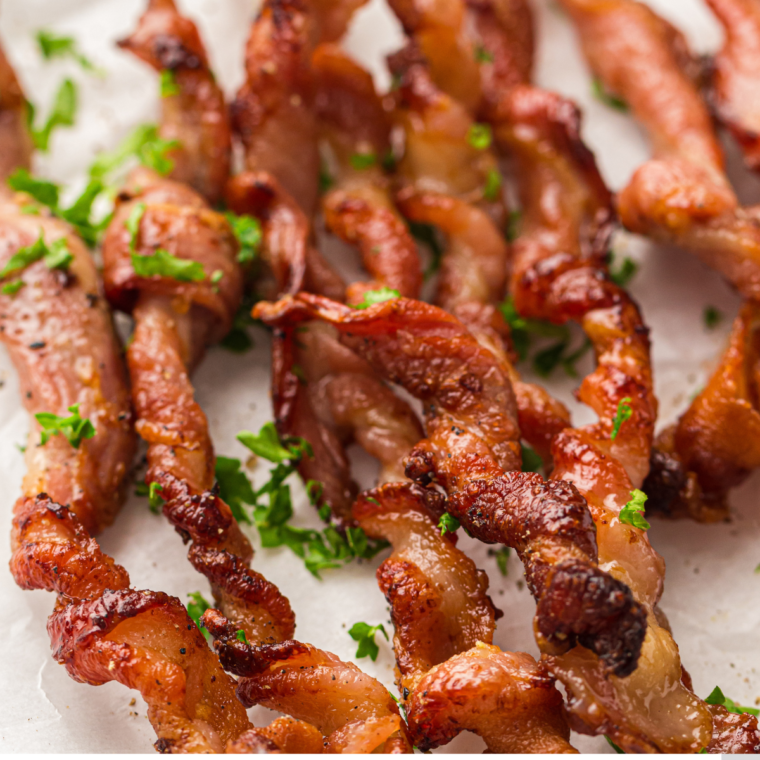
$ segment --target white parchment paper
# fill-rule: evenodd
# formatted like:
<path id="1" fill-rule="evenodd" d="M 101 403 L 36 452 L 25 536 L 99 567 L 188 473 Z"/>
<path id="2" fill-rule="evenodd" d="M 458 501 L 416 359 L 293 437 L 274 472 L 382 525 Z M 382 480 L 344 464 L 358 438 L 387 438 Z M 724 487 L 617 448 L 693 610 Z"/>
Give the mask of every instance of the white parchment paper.
<path id="1" fill-rule="evenodd" d="M 36 159 L 35 172 L 65 184 L 80 183 L 96 151 L 112 147 L 138 123 L 157 119 L 158 85 L 154 73 L 114 47 L 114 41 L 130 31 L 143 6 L 142 0 L 2 0 L 0 36 L 30 98 L 44 114 L 62 77 L 69 75 L 78 81 L 82 100 L 76 128 L 55 133 L 50 154 Z M 653 521 L 651 541 L 667 560 L 668 572 L 663 604 L 698 694 L 705 696 L 717 685 L 739 703 L 753 705 L 760 696 L 758 637 L 760 630 L 760 575 L 753 572 L 760 561 L 759 476 L 755 476 L 733 494 L 734 521 L 715 526 Z M 45 624 L 54 600 L 45 592 L 20 592 L 7 570 L 9 540 L 0 538 L 0 752 L 147 752 L 155 739 L 140 696 L 114 683 L 97 688 L 76 683 L 51 658 Z M 722 346 L 739 301 L 717 276 L 686 253 L 621 233 L 614 246 L 617 255 L 629 255 L 643 266 L 630 287 L 652 329 L 657 391 L 661 404 L 661 425 L 672 421 L 703 382 Z M 387 607 L 373 577 L 378 561 L 327 572 L 319 583 L 288 550 L 258 550 L 254 564 L 290 598 L 297 615 L 297 637 L 351 660 L 356 646 L 346 631 L 356 621 L 389 624 Z M 628 115 L 618 113 L 595 100 L 567 18 L 551 0 L 535 0 L 540 31 L 538 82 L 573 97 L 585 111 L 584 135 L 597 154 L 604 176 L 613 188 L 620 188 L 648 154 L 646 139 Z M 212 349 L 194 378 L 198 399 L 207 412 L 218 453 L 245 458 L 246 452 L 234 437 L 240 429 L 256 430 L 272 416 L 269 398 L 269 344 L 265 330 L 255 332 L 256 348 L 242 357 Z M 127 567 L 135 587 L 167 591 L 186 601 L 189 591 L 208 592 L 205 580 L 190 568 L 182 543 L 163 518 L 149 513 L 145 500 L 133 497 L 101 540 L 103 549 Z M 199 23 L 217 73 L 230 93 L 241 83 L 243 46 L 254 7 L 252 0 L 179 0 L 183 9 Z M 25 465 L 16 445 L 25 442 L 28 418 L 19 401 L 17 377 L 4 352 L 0 351 L 0 526 L 7 533 Z M 462 545 L 490 575 L 493 599 L 504 611 L 495 640 L 503 648 L 537 653 L 530 630 L 534 603 L 523 584 L 520 562 L 511 557 L 508 578 L 501 577 L 485 547 L 464 538 Z M 398 25 L 379 0 L 374 0 L 358 15 L 345 43 L 349 51 L 374 71 L 383 86 L 388 80 L 381 59 L 402 41 Z M 651 4 L 683 29 L 699 53 L 714 50 L 722 34 L 700 0 L 650 0 Z M 74 35 L 85 53 L 108 72 L 102 80 L 84 73 L 73 62 L 43 62 L 32 37 L 40 27 Z M 377 663 L 362 658 L 359 664 L 393 690 L 393 657 L 390 645 L 381 640 Z M 729 147 L 733 175 L 744 201 L 760 201 L 760 183 L 743 172 L 734 150 Z M 575 410 L 575 421 L 588 422 L 590 414 L 572 401 L 573 380 L 557 378 L 549 387 Z M 714 332 L 704 328 L 701 313 L 710 304 L 727 316 Z M 483 744 L 473 736 L 462 736 L 442 751 L 481 751 Z M 586 751 L 610 751 L 602 738 L 575 737 L 576 746 Z M 367 458 L 357 454 L 357 470 L 365 485 L 371 484 L 375 468 Z M 299 491 L 297 524 L 318 527 Z M 352 252 L 333 244 L 330 252 L 348 259 L 347 269 L 357 272 Z M 264 709 L 250 711 L 257 725 L 273 717 Z M 260 480 L 267 470 L 263 466 L 253 474 Z"/>

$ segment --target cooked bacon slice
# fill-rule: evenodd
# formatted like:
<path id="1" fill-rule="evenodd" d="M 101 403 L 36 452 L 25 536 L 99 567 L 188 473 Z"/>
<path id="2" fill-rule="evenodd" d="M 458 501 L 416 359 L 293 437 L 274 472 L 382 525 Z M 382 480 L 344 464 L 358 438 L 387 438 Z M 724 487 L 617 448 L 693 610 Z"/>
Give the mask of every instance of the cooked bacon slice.
<path id="1" fill-rule="evenodd" d="M 318 754 L 324 751 L 324 739 L 321 733 L 311 724 L 288 717 L 282 717 L 275 720 L 266 727 L 250 729 L 235 740 L 228 743 L 225 753 L 236 754 Z"/>
<path id="2" fill-rule="evenodd" d="M 724 28 L 725 36 L 723 48 L 709 61 L 707 93 L 709 102 L 721 123 L 725 125 L 742 148 L 747 166 L 756 171 L 760 170 L 760 112 L 756 99 L 757 85 L 760 80 L 760 8 L 754 0 L 705 0 Z"/>
<path id="3" fill-rule="evenodd" d="M 155 747 L 161 752 L 217 752 L 251 726 L 244 709 L 235 696 L 235 683 L 224 671 L 180 601 L 160 592 L 131 590 L 127 571 L 102 552 L 71 510 L 52 501 L 46 494 L 19 498 L 14 511 L 11 569 L 18 584 L 26 589 L 45 589 L 58 595 L 57 605 L 47 624 L 55 659 L 64 666 L 74 680 L 97 686 L 114 680 L 139 691 L 148 705 L 148 717 L 158 737 Z"/>
<path id="4" fill-rule="evenodd" d="M 149 0 L 147 9 L 133 34 L 117 44 L 133 53 L 159 72 L 168 72 L 174 91 L 162 93 L 161 137 L 180 144 L 168 153 L 174 163 L 171 178 L 193 187 L 212 203 L 219 201 L 230 171 L 231 131 L 224 96 L 210 68 L 206 52 L 196 26 L 191 20 L 180 15 L 173 0 Z"/>
<path id="5" fill-rule="evenodd" d="M 253 646 L 238 639 L 236 629 L 217 610 L 210 610 L 203 614 L 202 622 L 215 638 L 215 646 L 226 669 L 238 676 L 238 697 L 246 707 L 260 705 L 283 712 L 299 721 L 305 721 L 315 727 L 325 738 L 324 753 L 412 752 L 405 727 L 393 698 L 384 686 L 351 663 L 345 663 L 335 656 L 307 644 L 291 641 L 277 645 Z M 304 730 L 298 725 L 296 729 L 301 736 Z"/>
<path id="6" fill-rule="evenodd" d="M 390 148 L 388 115 L 375 91 L 371 75 L 332 45 L 321 45 L 314 53 L 312 64 L 318 84 L 316 106 L 321 129 L 331 150 L 335 165 L 334 185 L 325 195 L 322 203 L 327 229 L 360 250 L 364 266 L 371 277 L 370 281 L 352 284 L 346 293 L 348 302 L 361 302 L 366 291 L 384 287 L 397 290 L 402 296 L 417 297 L 422 283 L 422 276 L 416 245 L 394 206 L 388 180 L 383 171 L 382 163 Z"/>
<path id="7" fill-rule="evenodd" d="M 30 168 L 33 146 L 28 127 L 28 118 L 27 101 L 13 69 L 6 57 L 4 50 L 0 46 L 0 181 L 5 185 L 5 179 L 18 168 Z"/>
<path id="8" fill-rule="evenodd" d="M 757 404 L 760 339 L 760 313 L 755 305 L 747 302 L 734 322 L 729 345 L 713 375 L 675 426 L 665 430 L 658 438 L 658 450 L 653 457 L 653 470 L 644 486 L 654 508 L 669 516 L 688 516 L 703 522 L 712 522 L 726 518 L 730 512 L 726 498 L 729 490 L 742 482 L 752 470 L 760 467 L 760 415 Z"/>
<path id="9" fill-rule="evenodd" d="M 21 208 L 29 199 L 21 194 L 15 201 L 4 195 L 0 201 L 1 267 L 23 246 L 32 246 L 41 234 L 48 245 L 63 239 L 74 258 L 66 270 L 50 269 L 41 259 L 6 280 L 17 278 L 25 284 L 14 294 L 0 295 L 0 338 L 7 347 L 20 378 L 23 403 L 31 415 L 44 412 L 70 417 L 69 407 L 79 403 L 79 415 L 93 424 L 97 434 L 74 448 L 63 434 L 52 436 L 45 445 L 40 445 L 40 425 L 32 419 L 25 456 L 28 470 L 24 480 L 24 491 L 30 498 L 43 491 L 60 503 L 68 504 L 88 532 L 96 533 L 112 522 L 123 500 L 126 475 L 130 471 L 135 448 L 132 412 L 119 342 L 115 335 L 112 320 L 92 256 L 67 223 L 44 214 L 23 214 Z"/>
<path id="10" fill-rule="evenodd" d="M 360 311 L 304 293 L 275 304 L 258 303 L 253 312 L 271 326 L 296 325 L 304 320 L 319 318 L 337 327 L 347 345 L 369 361 L 376 370 L 423 401 L 428 438 L 411 451 L 406 474 L 425 485 L 435 480 L 448 494 L 447 510 L 478 538 L 516 548 L 525 565 L 529 587 L 538 600 L 536 627 L 540 647 L 547 652 L 564 652 L 577 640 L 596 651 L 610 671 L 626 676 L 635 668 L 644 631 L 644 614 L 626 586 L 598 568 L 594 525 L 584 500 L 572 485 L 558 481 L 544 482 L 538 475 L 518 472 L 521 460 L 514 398 L 509 381 L 497 360 L 453 317 L 435 307 L 405 299 L 395 299 Z"/>
<path id="11" fill-rule="evenodd" d="M 712 739 L 707 748 L 708 754 L 760 754 L 760 730 L 757 717 L 747 713 L 737 714 L 728 711 L 725 707 L 717 705 L 708 705 L 713 718 L 713 732 Z"/>

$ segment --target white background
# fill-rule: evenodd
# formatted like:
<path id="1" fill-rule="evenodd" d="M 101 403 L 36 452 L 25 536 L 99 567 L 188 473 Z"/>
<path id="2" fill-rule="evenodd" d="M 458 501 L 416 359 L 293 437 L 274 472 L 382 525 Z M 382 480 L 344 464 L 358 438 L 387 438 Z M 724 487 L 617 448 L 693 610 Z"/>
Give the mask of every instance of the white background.
<path id="1" fill-rule="evenodd" d="M 2 0 L 0 36 L 30 98 L 44 114 L 62 77 L 69 74 L 79 82 L 82 101 L 76 128 L 56 132 L 49 157 L 38 157 L 35 172 L 65 183 L 80 182 L 97 149 L 112 148 L 134 125 L 157 118 L 158 88 L 156 75 L 114 48 L 113 42 L 130 31 L 143 5 L 139 0 Z M 717 683 L 735 701 L 752 706 L 760 695 L 758 637 L 760 577 L 753 572 L 760 561 L 760 528 L 757 499 L 760 477 L 754 477 L 733 494 L 734 520 L 714 527 L 653 520 L 650 539 L 667 560 L 668 574 L 663 604 L 698 694 L 705 697 Z M 74 683 L 51 657 L 44 623 L 54 603 L 49 593 L 19 591 L 7 570 L 8 540 L 0 540 L 0 752 L 146 752 L 155 740 L 140 696 L 115 683 L 94 687 Z M 661 405 L 661 424 L 670 423 L 702 384 L 722 345 L 739 302 L 720 279 L 688 254 L 621 234 L 614 244 L 616 254 L 633 256 L 643 266 L 630 287 L 653 331 L 656 389 Z M 289 596 L 297 615 L 297 637 L 350 660 L 356 649 L 346 630 L 358 620 L 389 625 L 387 607 L 373 576 L 379 561 L 326 572 L 322 583 L 313 578 L 287 549 L 259 550 L 253 564 Z M 584 136 L 596 152 L 606 181 L 617 190 L 648 155 L 647 141 L 630 117 L 595 101 L 567 19 L 549 0 L 536 1 L 539 26 L 538 83 L 572 96 L 585 111 Z M 198 399 L 208 415 L 219 454 L 246 458 L 234 435 L 241 429 L 256 430 L 270 418 L 268 334 L 258 329 L 255 349 L 242 357 L 212 349 L 194 378 Z M 188 592 L 199 590 L 209 596 L 205 581 L 188 565 L 182 543 L 163 518 L 149 513 L 145 500 L 132 497 L 101 541 L 104 550 L 126 566 L 136 587 L 167 591 L 186 601 Z M 179 0 L 184 11 L 198 21 L 217 73 L 230 94 L 242 80 L 242 51 L 253 6 L 250 0 Z M 507 579 L 501 577 L 485 547 L 464 539 L 462 545 L 490 575 L 492 597 L 503 612 L 495 642 L 505 649 L 535 651 L 530 625 L 535 604 L 523 584 L 520 563 L 511 557 Z M 17 378 L 4 352 L 0 352 L 0 515 L 6 532 L 25 466 L 16 445 L 25 442 L 28 420 L 19 400 Z M 381 59 L 402 41 L 398 26 L 379 0 L 374 0 L 358 15 L 346 41 L 347 49 L 376 72 L 382 85 L 388 83 Z M 715 50 L 721 33 L 700 0 L 652 0 L 650 4 L 684 29 L 697 52 Z M 105 80 L 86 75 L 73 62 L 42 62 L 32 37 L 39 27 L 76 36 L 84 52 L 109 72 Z M 363 658 L 359 664 L 393 689 L 392 648 L 382 640 L 377 664 Z M 760 182 L 745 175 L 731 148 L 732 175 L 745 202 L 760 202 Z M 589 413 L 573 403 L 570 393 L 576 381 L 557 379 L 550 388 L 574 408 L 576 422 L 589 422 Z M 706 331 L 701 314 L 710 304 L 728 316 L 717 330 Z M 443 751 L 480 751 L 483 743 L 473 736 L 462 736 Z M 576 746 L 586 751 L 609 751 L 602 738 L 575 737 Z M 299 494 L 297 524 L 318 526 Z M 373 464 L 356 455 L 365 486 L 372 482 Z M 268 722 L 273 716 L 262 709 L 250 711 L 257 725 Z M 332 252 L 352 258 L 346 269 L 358 273 L 350 252 L 332 244 Z M 254 475 L 260 480 L 267 470 L 263 466 Z"/>

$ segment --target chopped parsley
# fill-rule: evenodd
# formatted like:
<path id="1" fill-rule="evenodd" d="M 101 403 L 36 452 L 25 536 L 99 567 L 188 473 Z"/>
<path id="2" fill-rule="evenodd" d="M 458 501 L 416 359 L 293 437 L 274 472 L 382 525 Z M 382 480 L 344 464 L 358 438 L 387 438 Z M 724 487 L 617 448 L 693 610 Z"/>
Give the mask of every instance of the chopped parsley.
<path id="1" fill-rule="evenodd" d="M 377 164 L 377 155 L 373 152 L 368 152 L 364 153 L 355 153 L 351 155 L 349 160 L 352 167 L 357 170 L 365 170 Z"/>
<path id="2" fill-rule="evenodd" d="M 459 529 L 460 523 L 457 519 L 448 513 L 446 511 L 439 519 L 438 526 L 442 536 L 449 532 L 454 533 Z"/>
<path id="3" fill-rule="evenodd" d="M 623 423 L 630 419 L 632 415 L 632 409 L 629 405 L 632 401 L 631 397 L 624 397 L 618 404 L 616 412 L 613 421 L 612 430 L 610 436 L 610 440 L 615 440 Z"/>
<path id="4" fill-rule="evenodd" d="M 638 271 L 638 264 L 629 257 L 625 257 L 617 269 L 613 269 L 614 255 L 610 252 L 609 271 L 609 277 L 615 284 L 622 288 L 626 288 Z"/>
<path id="5" fill-rule="evenodd" d="M 38 238 L 32 245 L 21 247 L 8 261 L 0 272 L 0 279 L 23 270 L 30 265 L 43 259 L 47 267 L 51 269 L 67 269 L 73 258 L 65 238 L 61 238 L 55 241 L 48 246 L 43 237 L 42 230 Z"/>
<path id="6" fill-rule="evenodd" d="M 510 554 L 510 547 L 502 546 L 497 549 L 488 549 L 488 555 L 495 558 L 499 571 L 503 577 L 507 577 L 508 573 L 508 561 Z"/>
<path id="7" fill-rule="evenodd" d="M 125 226 L 130 235 L 130 251 L 135 252 L 139 235 L 139 231 L 143 216 L 146 210 L 146 204 L 141 202 L 134 205 L 131 209 L 127 219 L 125 222 Z"/>
<path id="8" fill-rule="evenodd" d="M 175 73 L 170 69 L 163 69 L 160 74 L 160 94 L 162 98 L 178 95 L 180 93 L 180 89 L 177 83 Z"/>
<path id="9" fill-rule="evenodd" d="M 492 131 L 490 125 L 481 123 L 473 123 L 468 130 L 466 139 L 469 145 L 477 150 L 484 150 L 490 147 L 492 142 Z"/>
<path id="10" fill-rule="evenodd" d="M 36 128 L 34 124 L 36 115 L 36 109 L 31 103 L 27 101 L 27 114 L 29 131 L 36 149 L 42 152 L 48 152 L 51 135 L 57 127 L 69 127 L 74 125 L 77 108 L 77 88 L 74 82 L 67 78 L 61 84 L 57 90 L 49 116 L 41 128 Z"/>
<path id="11" fill-rule="evenodd" d="M 244 630 L 243 629 L 239 629 L 236 633 L 236 638 L 238 641 L 247 645 L 249 644 Z"/>
<path id="12" fill-rule="evenodd" d="M 520 360 L 527 360 L 533 338 L 550 338 L 559 339 L 560 343 L 570 342 L 570 330 L 565 326 L 555 325 L 545 321 L 520 317 L 516 310 L 512 296 L 508 296 L 499 306 L 502 315 L 510 328 L 514 347 Z"/>
<path id="13" fill-rule="evenodd" d="M 373 662 L 376 661 L 379 653 L 379 648 L 375 641 L 375 636 L 377 632 L 381 632 L 384 636 L 386 640 L 390 640 L 383 624 L 372 626 L 364 622 L 356 622 L 348 632 L 351 638 L 358 643 L 356 654 L 357 659 L 366 657 L 370 657 Z"/>
<path id="14" fill-rule="evenodd" d="M 614 750 L 617 754 L 626 754 L 624 750 L 623 750 L 616 744 L 606 735 L 605 734 L 605 738 L 609 744 Z"/>
<path id="15" fill-rule="evenodd" d="M 625 112 L 629 110 L 628 105 L 624 100 L 608 92 L 599 78 L 594 77 L 591 86 L 594 97 L 606 105 L 618 111 Z"/>
<path id="16" fill-rule="evenodd" d="M 619 516 L 620 522 L 636 527 L 642 530 L 648 530 L 650 525 L 644 516 L 645 508 L 645 503 L 648 498 L 646 494 L 638 489 L 636 489 L 630 493 L 632 498 L 627 503 L 620 512 Z"/>
<path id="17" fill-rule="evenodd" d="M 400 291 L 384 287 L 379 289 L 365 292 L 362 302 L 353 305 L 353 308 L 361 310 L 366 309 L 374 305 L 382 303 L 395 298 L 400 298 Z"/>
<path id="18" fill-rule="evenodd" d="M 494 56 L 483 44 L 479 44 L 475 47 L 474 54 L 476 62 L 481 63 L 492 63 L 494 60 Z"/>
<path id="19" fill-rule="evenodd" d="M 708 330 L 713 330 L 718 326 L 723 319 L 723 315 L 716 307 L 708 306 L 704 308 L 703 319 L 705 326 Z"/>
<path id="20" fill-rule="evenodd" d="M 520 229 L 522 218 L 522 213 L 519 209 L 510 211 L 507 223 L 506 235 L 508 242 L 514 242 L 520 234 Z"/>
<path id="21" fill-rule="evenodd" d="M 239 245 L 237 261 L 242 264 L 251 264 L 258 256 L 262 241 L 262 230 L 259 220 L 249 215 L 237 215 L 228 211 L 225 216 L 230 225 Z"/>
<path id="22" fill-rule="evenodd" d="M 103 180 L 109 174 L 119 168 L 131 158 L 136 158 L 139 163 L 153 169 L 161 175 L 167 175 L 174 167 L 174 161 L 167 156 L 168 152 L 179 147 L 180 143 L 176 140 L 167 140 L 160 137 L 158 127 L 153 124 L 144 124 L 137 127 L 110 153 L 104 152 L 99 155 L 89 170 L 91 178 Z"/>
<path id="23" fill-rule="evenodd" d="M 426 280 L 439 270 L 444 253 L 444 249 L 440 241 L 434 226 L 429 224 L 409 221 L 408 225 L 411 235 L 420 243 L 427 247 L 431 254 L 431 260 L 424 274 Z"/>
<path id="24" fill-rule="evenodd" d="M 142 255 L 134 252 L 130 254 L 135 273 L 140 277 L 150 277 L 157 276 L 169 278 L 181 282 L 198 282 L 205 279 L 205 273 L 201 264 L 192 260 L 177 258 L 164 249 L 160 248 L 154 251 L 153 255 Z"/>
<path id="25" fill-rule="evenodd" d="M 244 504 L 252 506 L 256 505 L 256 497 L 248 477 L 241 469 L 241 460 L 232 458 L 217 456 L 215 474 L 221 499 L 230 507 L 233 515 L 238 523 L 252 524 L 252 520 L 245 509 Z"/>
<path id="26" fill-rule="evenodd" d="M 67 417 L 59 416 L 49 412 L 43 412 L 35 414 L 35 418 L 42 428 L 39 446 L 44 446 L 52 436 L 63 435 L 75 449 L 78 449 L 83 439 L 89 439 L 95 436 L 96 431 L 94 426 L 89 419 L 81 417 L 79 413 L 79 404 L 77 403 L 67 408 L 71 415 Z"/>
<path id="27" fill-rule="evenodd" d="M 201 624 L 200 619 L 204 612 L 213 606 L 204 598 L 200 592 L 192 592 L 188 594 L 191 600 L 186 606 L 189 615 L 209 643 L 213 642 L 213 637 Z"/>
<path id="28" fill-rule="evenodd" d="M 502 176 L 500 172 L 497 168 L 490 168 L 487 174 L 483 192 L 483 197 L 489 201 L 494 201 L 498 199 L 502 185 Z"/>
<path id="29" fill-rule="evenodd" d="M 526 444 L 521 443 L 522 459 L 522 472 L 530 472 L 541 473 L 543 470 L 543 461 L 533 448 Z"/>
<path id="30" fill-rule="evenodd" d="M 250 298 L 244 298 L 235 315 L 232 327 L 229 332 L 219 343 L 220 346 L 234 353 L 243 353 L 248 350 L 253 346 L 253 341 L 249 335 L 247 328 L 256 322 L 251 315 L 252 301 Z"/>
<path id="31" fill-rule="evenodd" d="M 16 279 L 6 283 L 0 288 L 0 292 L 4 295 L 8 295 L 12 296 L 16 294 L 19 290 L 25 286 L 24 281 L 20 279 Z"/>
<path id="32" fill-rule="evenodd" d="M 149 507 L 150 511 L 155 514 L 159 514 L 166 500 L 160 495 L 163 490 L 162 486 L 156 482 L 151 482 L 148 489 Z"/>
<path id="33" fill-rule="evenodd" d="M 760 716 L 760 709 L 738 705 L 732 700 L 726 697 L 717 685 L 705 700 L 706 703 L 712 705 L 719 705 L 724 707 L 729 712 L 737 714 L 747 713 L 756 716 Z"/>
<path id="34" fill-rule="evenodd" d="M 51 32 L 46 30 L 39 30 L 36 35 L 36 40 L 41 53 L 44 59 L 49 60 L 56 58 L 69 58 L 76 61 L 83 69 L 92 73 L 101 74 L 104 72 L 97 67 L 85 56 L 79 51 L 77 43 L 73 37 L 67 36 L 58 36 Z"/>
<path id="35" fill-rule="evenodd" d="M 320 194 L 326 193 L 334 184 L 334 180 L 329 171 L 324 165 L 321 165 L 319 172 L 319 188 Z"/>

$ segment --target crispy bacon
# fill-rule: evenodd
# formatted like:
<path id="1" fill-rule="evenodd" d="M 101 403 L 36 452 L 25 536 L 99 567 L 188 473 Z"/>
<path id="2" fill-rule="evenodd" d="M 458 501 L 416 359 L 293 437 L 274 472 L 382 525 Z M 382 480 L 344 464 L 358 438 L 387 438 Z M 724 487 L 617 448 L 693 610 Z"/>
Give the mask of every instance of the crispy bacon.
<path id="1" fill-rule="evenodd" d="M 509 381 L 497 360 L 453 317 L 435 307 L 404 299 L 396 299 L 359 311 L 304 293 L 275 304 L 258 304 L 253 312 L 270 325 L 296 325 L 303 320 L 319 318 L 337 327 L 345 343 L 370 362 L 374 369 L 424 402 L 427 439 L 414 448 L 407 463 L 406 475 L 425 485 L 435 481 L 448 493 L 447 510 L 480 540 L 503 543 L 516 549 L 524 562 L 529 586 L 538 600 L 536 631 L 540 646 L 547 652 L 564 652 L 577 640 L 597 652 L 611 672 L 626 676 L 635 668 L 643 635 L 643 612 L 624 583 L 617 581 L 597 566 L 595 528 L 584 500 L 572 485 L 556 481 L 544 482 L 538 475 L 519 472 L 520 451 L 514 399 Z"/>
<path id="2" fill-rule="evenodd" d="M 22 497 L 14 509 L 11 569 L 18 584 L 27 589 L 44 589 L 58 594 L 57 605 L 47 624 L 55 659 L 64 665 L 73 679 L 96 686 L 113 680 L 138 690 L 148 705 L 148 717 L 158 736 L 156 747 L 161 752 L 217 752 L 251 726 L 244 710 L 235 696 L 235 683 L 224 671 L 180 601 L 160 592 L 131 590 L 127 571 L 102 552 L 72 511 L 53 502 L 46 494 Z"/>
<path id="3" fill-rule="evenodd" d="M 760 80 L 760 9 L 753 0 L 706 0 L 708 5 L 716 15 L 725 32 L 724 47 L 709 61 L 707 91 L 708 101 L 722 124 L 726 126 L 741 147 L 748 167 L 756 171 L 760 170 L 760 113 L 756 101 L 757 84 Z"/>
<path id="4" fill-rule="evenodd" d="M 5 186 L 5 179 L 18 168 L 30 168 L 33 145 L 28 129 L 27 101 L 13 69 L 6 57 L 4 50 L 0 46 L 0 179 Z"/>
<path id="5" fill-rule="evenodd" d="M 266 727 L 250 729 L 235 740 L 228 743 L 225 753 L 236 754 L 318 754 L 324 751 L 324 739 L 321 733 L 311 724 L 288 717 L 282 717 L 275 720 Z"/>
<path id="6" fill-rule="evenodd" d="M 150 0 L 134 34 L 118 43 L 120 47 L 129 51 L 163 74 L 168 72 L 174 92 L 162 92 L 161 138 L 180 143 L 168 155 L 174 162 L 171 178 L 193 187 L 213 204 L 219 200 L 230 170 L 231 132 L 224 96 L 210 68 L 205 49 L 195 24 L 189 19 L 180 15 L 173 0 Z"/>
<path id="7" fill-rule="evenodd" d="M 234 626 L 214 609 L 203 614 L 203 624 L 215 638 L 215 647 L 226 669 L 239 677 L 237 695 L 245 706 L 261 705 L 284 712 L 299 721 L 304 721 L 315 727 L 325 738 L 323 751 L 327 753 L 411 752 L 404 725 L 393 698 L 384 686 L 351 663 L 345 663 L 335 656 L 307 644 L 291 641 L 276 645 L 254 646 L 239 640 Z M 302 727 L 295 726 L 300 738 L 304 731 Z"/>
<path id="8" fill-rule="evenodd" d="M 725 707 L 717 705 L 708 706 L 713 718 L 713 730 L 712 739 L 707 748 L 708 754 L 760 754 L 760 730 L 757 717 L 747 713 L 737 714 L 728 711 Z"/>

